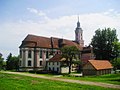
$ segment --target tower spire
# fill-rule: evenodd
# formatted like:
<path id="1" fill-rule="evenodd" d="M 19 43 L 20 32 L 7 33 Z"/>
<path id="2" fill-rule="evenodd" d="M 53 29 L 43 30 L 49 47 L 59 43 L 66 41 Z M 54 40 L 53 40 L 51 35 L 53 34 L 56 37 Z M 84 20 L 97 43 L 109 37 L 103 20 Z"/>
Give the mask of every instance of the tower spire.
<path id="1" fill-rule="evenodd" d="M 77 43 L 81 46 L 83 47 L 84 45 L 83 35 L 83 31 L 81 27 L 80 28 L 79 16 L 78 14 L 77 28 L 76 26 L 75 35 L 75 39 L 76 43 Z"/>
<path id="2" fill-rule="evenodd" d="M 78 17 L 77 28 L 80 28 L 79 16 L 78 14 Z"/>

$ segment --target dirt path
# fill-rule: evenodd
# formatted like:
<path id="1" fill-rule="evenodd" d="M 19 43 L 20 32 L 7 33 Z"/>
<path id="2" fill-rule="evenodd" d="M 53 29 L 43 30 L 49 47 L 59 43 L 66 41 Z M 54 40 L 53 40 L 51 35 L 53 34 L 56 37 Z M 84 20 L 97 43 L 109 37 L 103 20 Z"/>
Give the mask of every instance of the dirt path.
<path id="1" fill-rule="evenodd" d="M 49 77 L 35 74 L 30 74 L 19 72 L 14 72 L 2 71 L 2 73 L 15 74 L 17 74 L 27 76 L 39 78 L 47 79 L 57 81 L 61 81 L 73 83 L 77 83 L 81 84 L 90 85 L 101 86 L 102 87 L 109 88 L 120 89 L 120 85 L 117 85 L 105 83 L 97 82 L 98 83 L 95 82 L 87 81 L 73 80 L 69 79 L 65 79 L 54 77 Z"/>

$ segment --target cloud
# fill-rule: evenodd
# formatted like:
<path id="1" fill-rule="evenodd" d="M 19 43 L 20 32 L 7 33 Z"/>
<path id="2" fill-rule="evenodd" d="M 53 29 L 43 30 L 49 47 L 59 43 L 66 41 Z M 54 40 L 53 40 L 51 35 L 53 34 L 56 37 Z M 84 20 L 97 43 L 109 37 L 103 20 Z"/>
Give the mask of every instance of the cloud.
<path id="1" fill-rule="evenodd" d="M 49 20 L 49 19 L 46 14 L 47 13 L 45 13 L 41 10 L 40 10 L 33 8 L 27 8 L 28 11 L 41 17 L 45 19 L 45 20 Z"/>
<path id="2" fill-rule="evenodd" d="M 40 16 L 46 16 L 46 15 L 43 11 L 35 9 L 36 8 L 28 8 L 26 9 L 32 13 L 36 14 Z"/>
<path id="3" fill-rule="evenodd" d="M 29 20 L 25 21 L 21 20 L 18 22 L 4 23 L 0 24 L 0 30 L 2 34 L 0 36 L 0 40 L 2 44 L 0 45 L 1 51 L 0 51 L 4 56 L 5 58 L 10 52 L 17 56 L 19 48 L 18 50 L 18 48 L 20 44 L 21 44 L 23 39 L 28 35 L 26 34 L 33 34 L 41 36 L 51 37 L 57 37 L 62 38 L 62 37 L 67 39 L 74 40 L 75 36 L 75 34 L 74 32 L 76 27 L 77 19 L 77 15 L 63 16 L 58 18 L 50 19 L 46 14 L 41 14 L 42 16 L 46 15 L 47 18 L 49 18 L 49 19 L 44 19 L 44 21 L 39 22 L 35 22 L 31 20 Z M 108 10 L 109 14 L 109 15 L 103 14 L 106 12 L 99 13 L 95 13 L 81 14 L 80 17 L 80 23 L 83 30 L 84 36 L 85 45 L 88 45 L 90 42 L 92 37 L 93 37 L 95 30 L 97 30 L 99 28 L 103 28 L 107 27 L 116 28 L 117 30 L 117 34 L 120 35 L 120 18 L 119 11 L 117 14 L 119 15 L 115 16 L 114 14 L 110 13 L 111 11 Z M 38 14 L 41 12 L 35 9 L 28 9 L 32 12 Z M 114 10 L 111 12 L 117 12 Z M 117 37 L 120 39 L 120 36 Z"/>
<path id="4" fill-rule="evenodd" d="M 33 8 L 28 8 L 26 9 L 33 13 L 37 14 L 38 12 L 38 10 Z"/>

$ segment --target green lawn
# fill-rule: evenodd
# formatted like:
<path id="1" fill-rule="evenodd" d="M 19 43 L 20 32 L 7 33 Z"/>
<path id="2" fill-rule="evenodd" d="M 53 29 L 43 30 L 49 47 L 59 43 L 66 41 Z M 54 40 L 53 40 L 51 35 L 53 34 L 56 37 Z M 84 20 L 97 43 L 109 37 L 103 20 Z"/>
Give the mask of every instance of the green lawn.
<path id="1" fill-rule="evenodd" d="M 45 80 L 46 79 L 35 78 L 26 76 L 18 75 L 9 74 L 1 73 L 0 71 L 0 90 L 114 90 L 116 89 L 105 88 L 96 86 L 82 85 L 73 83 L 69 83 L 57 81 Z"/>
<path id="2" fill-rule="evenodd" d="M 61 78 L 66 78 L 78 80 L 90 81 L 97 82 L 101 82 L 115 84 L 120 85 L 120 73 L 116 73 L 118 74 L 110 74 L 98 76 L 89 76 L 79 77 L 75 77 L 67 75 L 66 75 Z"/>

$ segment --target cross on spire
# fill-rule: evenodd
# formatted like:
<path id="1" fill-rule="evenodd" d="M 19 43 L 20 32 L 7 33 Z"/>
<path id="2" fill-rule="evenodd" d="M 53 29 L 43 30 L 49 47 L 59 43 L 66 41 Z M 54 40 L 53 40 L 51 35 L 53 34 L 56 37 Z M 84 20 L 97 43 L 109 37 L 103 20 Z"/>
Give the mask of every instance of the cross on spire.
<path id="1" fill-rule="evenodd" d="M 80 27 L 79 16 L 78 14 L 78 18 L 77 27 L 78 29 Z"/>

